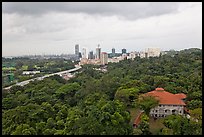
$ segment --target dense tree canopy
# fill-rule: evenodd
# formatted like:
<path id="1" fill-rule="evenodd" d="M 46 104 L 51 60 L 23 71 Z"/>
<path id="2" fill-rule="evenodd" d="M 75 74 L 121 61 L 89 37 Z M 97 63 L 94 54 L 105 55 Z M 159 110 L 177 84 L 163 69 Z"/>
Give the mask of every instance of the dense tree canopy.
<path id="1" fill-rule="evenodd" d="M 171 134 L 180 135 L 201 134 L 202 126 L 202 115 L 201 111 L 202 105 L 202 50 L 196 49 L 189 49 L 178 52 L 170 53 L 159 57 L 141 58 L 136 58 L 133 60 L 125 60 L 118 63 L 111 63 L 107 65 L 107 72 L 103 72 L 96 70 L 94 65 L 83 65 L 80 73 L 76 74 L 76 77 L 67 81 L 58 76 L 54 76 L 40 81 L 33 81 L 23 87 L 17 86 L 12 87 L 9 91 L 5 90 L 2 91 L 2 133 L 5 135 L 89 135 L 116 135 L 145 134 L 143 135 L 151 134 L 149 130 L 149 120 L 148 113 L 151 108 L 155 106 L 158 102 L 151 98 L 139 98 L 141 94 L 146 93 L 158 87 L 161 87 L 170 92 L 175 93 L 184 93 L 188 95 L 186 100 L 187 106 L 190 110 L 191 120 L 180 116 L 170 116 L 165 118 L 164 123 L 165 127 L 158 134 Z M 130 123 L 131 116 L 128 108 L 136 108 L 137 106 L 146 112 L 138 129 L 134 129 Z M 56 63 L 47 62 L 50 66 L 64 67 L 62 62 Z M 19 68 L 23 66 L 23 60 L 15 62 Z M 43 67 L 43 63 L 37 65 Z"/>

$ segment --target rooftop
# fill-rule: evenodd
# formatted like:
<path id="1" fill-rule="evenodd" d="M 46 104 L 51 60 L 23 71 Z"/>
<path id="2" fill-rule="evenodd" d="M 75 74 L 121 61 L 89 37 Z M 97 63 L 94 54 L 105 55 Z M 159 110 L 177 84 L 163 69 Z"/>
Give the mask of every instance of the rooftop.
<path id="1" fill-rule="evenodd" d="M 182 93 L 177 94 L 173 94 L 164 90 L 163 88 L 156 88 L 156 89 L 150 92 L 143 94 L 145 95 L 157 97 L 155 98 L 159 100 L 159 104 L 172 105 L 186 105 L 183 101 L 182 99 L 186 98 L 186 95 Z"/>

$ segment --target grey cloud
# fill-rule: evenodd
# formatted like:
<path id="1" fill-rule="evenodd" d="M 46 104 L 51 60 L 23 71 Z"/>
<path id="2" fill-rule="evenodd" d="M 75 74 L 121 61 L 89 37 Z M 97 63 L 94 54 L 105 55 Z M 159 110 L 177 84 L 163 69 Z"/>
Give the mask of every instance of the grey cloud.
<path id="1" fill-rule="evenodd" d="M 79 13 L 84 13 L 92 15 L 96 15 L 109 16 L 115 15 L 119 16 L 123 18 L 134 19 L 149 17 L 153 16 L 157 16 L 174 12 L 176 12 L 178 8 L 179 3 L 177 3 L 169 2 L 168 4 L 165 2 L 48 2 L 14 2 L 10 2 L 8 3 L 4 2 L 3 4 L 3 8 L 2 8 L 4 13 L 15 13 L 27 15 L 41 15 L 50 12 L 58 12 Z"/>

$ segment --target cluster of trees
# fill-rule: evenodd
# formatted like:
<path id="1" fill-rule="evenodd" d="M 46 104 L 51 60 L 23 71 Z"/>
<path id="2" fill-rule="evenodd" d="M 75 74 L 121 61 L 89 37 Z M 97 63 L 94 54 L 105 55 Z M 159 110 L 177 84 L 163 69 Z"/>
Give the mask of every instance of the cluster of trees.
<path id="1" fill-rule="evenodd" d="M 36 77 L 42 76 L 46 74 L 53 73 L 70 69 L 74 68 L 74 62 L 70 61 L 72 60 L 67 60 L 59 58 L 53 59 L 32 59 L 24 57 L 20 57 L 16 58 L 2 58 L 2 65 L 3 69 L 2 71 L 5 75 L 12 72 L 14 75 L 15 82 L 19 82 Z M 29 76 L 30 75 L 22 75 L 22 72 L 26 70 L 31 71 L 42 71 L 40 72 L 42 73 Z M 13 82 L 9 82 L 5 77 L 2 84 L 4 88 L 5 87 L 14 84 Z M 12 69 L 11 67 L 12 65 Z"/>
<path id="2" fill-rule="evenodd" d="M 55 135 L 126 135 L 136 134 L 148 135 L 152 133 L 149 130 L 149 120 L 148 113 L 151 108 L 157 105 L 158 101 L 151 98 L 140 98 L 140 95 L 156 88 L 161 87 L 170 92 L 175 93 L 183 93 L 187 94 L 187 107 L 190 111 L 193 119 L 189 120 L 178 116 L 167 117 L 163 124 L 167 127 L 162 129 L 158 134 L 201 134 L 202 124 L 201 125 L 202 115 L 200 111 L 202 104 L 202 50 L 196 49 L 189 49 L 172 54 L 167 54 L 159 57 L 149 58 L 135 58 L 135 60 L 125 60 L 118 63 L 111 63 L 107 65 L 108 72 L 103 72 L 93 69 L 97 66 L 89 65 L 84 65 L 80 73 L 77 74 L 76 77 L 66 81 L 59 76 L 55 76 L 39 81 L 34 81 L 23 87 L 15 86 L 11 88 L 9 92 L 3 90 L 2 95 L 2 118 L 3 134 L 8 135 L 6 134 L 20 135 L 18 134 Z M 138 129 L 134 129 L 130 123 L 131 116 L 128 109 L 136 107 L 145 111 Z M 175 127 L 184 126 L 179 132 Z M 190 133 L 191 129 L 197 129 Z M 190 131 L 184 131 L 188 129 Z"/>
<path id="3" fill-rule="evenodd" d="M 192 116 L 191 118 L 183 117 L 179 115 L 171 115 L 165 118 L 163 123 L 164 123 L 165 126 L 166 127 L 161 129 L 159 134 L 166 135 L 198 135 L 202 135 L 202 110 L 201 108 L 197 108 L 197 109 L 192 110 L 191 114 Z"/>
<path id="4" fill-rule="evenodd" d="M 129 134 L 133 131 L 131 125 L 129 125 L 130 117 L 129 113 L 125 109 L 124 104 L 119 101 L 109 100 L 107 95 L 103 93 L 97 92 L 90 94 L 84 95 L 82 90 L 84 89 L 76 82 L 72 83 L 65 83 L 60 77 L 55 76 L 53 77 L 44 79 L 43 81 L 36 81 L 32 82 L 24 87 L 15 86 L 11 88 L 10 92 L 3 91 L 2 102 L 2 108 L 3 112 L 2 116 L 3 134 L 8 135 L 33 135 L 31 134 L 38 135 L 86 135 L 99 134 L 103 135 L 112 134 Z"/>

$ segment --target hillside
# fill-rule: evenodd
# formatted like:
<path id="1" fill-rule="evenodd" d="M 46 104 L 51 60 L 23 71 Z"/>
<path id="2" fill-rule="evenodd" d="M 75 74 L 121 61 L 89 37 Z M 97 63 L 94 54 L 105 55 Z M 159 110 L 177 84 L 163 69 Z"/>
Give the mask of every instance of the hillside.
<path id="1" fill-rule="evenodd" d="M 202 126 L 202 113 L 200 113 L 202 106 L 202 50 L 198 49 L 188 49 L 177 52 L 172 56 L 170 52 L 165 55 L 159 57 L 143 58 L 135 58 L 135 60 L 125 60 L 118 63 L 110 63 L 107 67 L 108 72 L 103 72 L 93 69 L 96 66 L 90 65 L 83 65 L 82 72 L 77 74 L 76 77 L 67 81 L 58 76 L 54 76 L 40 81 L 34 81 L 23 87 L 15 86 L 8 91 L 2 90 L 2 134 L 7 135 L 80 135 L 107 135 L 158 134 L 175 134 L 179 135 L 190 134 L 201 134 Z M 161 129 L 158 133 L 156 129 L 152 129 L 151 121 L 148 120 L 148 116 L 143 116 L 141 126 L 137 129 L 133 129 L 132 124 L 133 116 L 135 116 L 134 109 L 136 110 L 141 106 L 138 103 L 138 95 L 154 90 L 156 87 L 161 87 L 172 93 L 185 93 L 187 96 L 187 108 L 192 112 L 192 116 L 198 119 L 198 122 L 190 121 L 176 116 L 167 118 L 163 124 L 160 124 Z M 186 126 L 178 131 L 172 127 L 178 127 L 182 124 Z M 176 123 L 174 120 L 181 121 Z"/>

